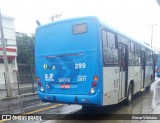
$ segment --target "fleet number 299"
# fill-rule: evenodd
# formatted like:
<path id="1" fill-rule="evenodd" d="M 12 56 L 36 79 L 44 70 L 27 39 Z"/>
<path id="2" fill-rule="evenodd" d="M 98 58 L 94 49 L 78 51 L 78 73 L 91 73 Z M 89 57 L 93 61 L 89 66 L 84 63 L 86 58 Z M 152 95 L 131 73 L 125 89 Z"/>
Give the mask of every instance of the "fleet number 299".
<path id="1" fill-rule="evenodd" d="M 86 68 L 86 63 L 75 63 L 75 69 L 82 69 Z"/>

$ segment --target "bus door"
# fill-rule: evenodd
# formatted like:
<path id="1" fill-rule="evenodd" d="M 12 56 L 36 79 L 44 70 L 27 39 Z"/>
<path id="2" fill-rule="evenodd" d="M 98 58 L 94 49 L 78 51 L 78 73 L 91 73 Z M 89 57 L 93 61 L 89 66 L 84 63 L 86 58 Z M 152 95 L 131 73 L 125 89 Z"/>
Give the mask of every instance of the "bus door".
<path id="1" fill-rule="evenodd" d="M 156 65 L 156 60 L 155 62 L 156 59 L 155 54 L 156 53 L 152 52 L 153 64 L 153 75 L 152 82 L 156 81 L 155 80 L 155 75 L 156 69 L 155 71 Z"/>
<path id="2" fill-rule="evenodd" d="M 118 44 L 119 56 L 119 60 L 120 70 L 119 85 L 119 100 L 125 97 L 126 96 L 127 84 L 127 79 L 128 65 L 127 49 L 127 45 L 120 43 Z"/>
<path id="3" fill-rule="evenodd" d="M 145 76 L 145 52 L 143 51 L 141 51 L 141 59 L 140 57 L 141 65 L 141 86 L 139 87 L 144 88 Z"/>

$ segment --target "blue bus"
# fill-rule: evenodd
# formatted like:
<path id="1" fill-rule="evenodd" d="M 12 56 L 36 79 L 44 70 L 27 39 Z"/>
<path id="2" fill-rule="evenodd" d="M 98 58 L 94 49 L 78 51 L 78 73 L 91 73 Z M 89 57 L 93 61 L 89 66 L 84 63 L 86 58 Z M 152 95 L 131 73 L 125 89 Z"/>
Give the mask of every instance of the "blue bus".
<path id="1" fill-rule="evenodd" d="M 160 75 L 160 54 L 158 55 L 157 66 L 157 76 L 159 79 Z"/>
<path id="2" fill-rule="evenodd" d="M 81 17 L 70 19 L 62 20 L 37 27 L 36 31 L 35 44 L 35 53 L 36 75 L 36 79 L 38 86 L 38 94 L 41 100 L 45 102 L 57 102 L 69 104 L 80 104 L 84 106 L 89 105 L 102 106 L 116 104 L 124 100 L 125 100 L 128 105 L 132 100 L 134 94 L 145 89 L 149 90 L 151 85 L 154 80 L 154 51 L 148 46 L 142 43 L 130 38 L 118 31 L 109 26 L 104 24 L 97 17 L 91 16 L 86 17 Z"/>

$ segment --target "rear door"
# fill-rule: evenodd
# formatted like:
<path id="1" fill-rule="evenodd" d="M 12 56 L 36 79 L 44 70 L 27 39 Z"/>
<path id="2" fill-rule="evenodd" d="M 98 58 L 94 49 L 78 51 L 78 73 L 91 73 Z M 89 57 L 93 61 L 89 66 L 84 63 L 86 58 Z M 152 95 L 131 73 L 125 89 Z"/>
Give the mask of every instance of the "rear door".
<path id="1" fill-rule="evenodd" d="M 120 43 L 118 44 L 119 50 L 118 48 L 119 52 L 119 56 L 120 70 L 120 77 L 119 81 L 120 79 L 119 94 L 119 100 L 125 97 L 126 95 L 127 81 L 127 71 L 128 67 L 126 66 L 128 66 L 127 51 L 127 45 Z"/>
<path id="2" fill-rule="evenodd" d="M 141 83 L 140 87 L 143 88 L 144 88 L 145 76 L 145 52 L 143 51 L 141 51 L 141 61 L 140 59 L 141 63 Z"/>
<path id="3" fill-rule="evenodd" d="M 128 80 L 127 82 L 128 78 L 128 39 L 125 38 L 125 37 L 118 35 L 118 45 L 119 59 L 119 63 L 120 71 L 119 76 L 120 74 L 119 79 L 119 100 L 124 99 L 122 98 L 126 97 L 128 85 Z"/>

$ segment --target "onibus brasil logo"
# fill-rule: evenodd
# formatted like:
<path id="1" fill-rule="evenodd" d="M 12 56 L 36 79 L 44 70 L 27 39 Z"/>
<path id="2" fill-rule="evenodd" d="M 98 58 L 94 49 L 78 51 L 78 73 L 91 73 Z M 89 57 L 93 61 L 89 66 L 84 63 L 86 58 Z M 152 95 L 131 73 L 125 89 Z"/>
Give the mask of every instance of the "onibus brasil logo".
<path id="1" fill-rule="evenodd" d="M 19 115 L 2 115 L 1 120 L 5 120 L 3 121 L 10 120 L 42 120 L 42 117 L 38 115 L 29 116 Z"/>

